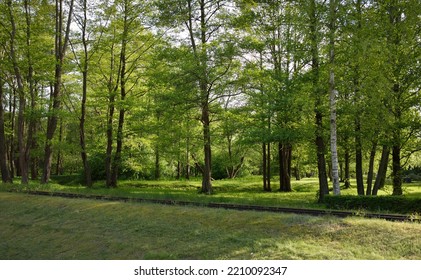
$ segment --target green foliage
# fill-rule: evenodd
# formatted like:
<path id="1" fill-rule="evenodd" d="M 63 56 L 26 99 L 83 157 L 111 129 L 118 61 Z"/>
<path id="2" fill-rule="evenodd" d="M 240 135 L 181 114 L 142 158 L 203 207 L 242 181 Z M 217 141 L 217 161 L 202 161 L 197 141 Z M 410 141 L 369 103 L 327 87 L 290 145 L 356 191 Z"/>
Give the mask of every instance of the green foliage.
<path id="1" fill-rule="evenodd" d="M 185 167 L 203 163 L 203 130 L 201 120 L 201 108 L 209 106 L 214 179 L 227 178 L 227 169 L 238 166 L 244 157 L 244 164 L 238 175 L 258 174 L 261 168 L 261 143 L 283 142 L 293 145 L 292 166 L 310 174 L 316 167 L 316 151 L 314 143 L 314 111 L 319 110 L 324 119 L 320 133 L 326 140 L 329 123 L 325 117 L 328 111 L 326 92 L 328 78 L 326 37 L 329 1 L 238 1 L 233 6 L 229 1 L 137 0 L 133 1 L 105 1 L 101 3 L 88 3 L 87 42 L 88 58 L 82 56 L 82 8 L 79 0 L 75 7 L 68 55 L 65 60 L 63 72 L 62 108 L 57 112 L 63 129 L 62 138 L 58 134 L 52 139 L 55 164 L 60 151 L 63 174 L 81 173 L 79 136 L 82 66 L 89 61 L 85 133 L 88 158 L 96 181 L 105 180 L 104 157 L 106 148 L 109 108 L 115 106 L 112 128 L 115 143 L 119 109 L 125 109 L 121 177 L 127 179 L 154 178 L 157 169 L 164 178 L 177 176 L 177 166 Z M 420 165 L 420 53 L 419 16 L 420 0 L 380 1 L 369 3 L 362 1 L 338 1 L 338 12 L 335 68 L 338 96 L 338 127 L 339 155 L 343 158 L 345 148 L 351 153 L 351 175 L 354 164 L 355 137 L 360 135 L 363 155 L 367 159 L 373 141 L 379 146 L 398 144 L 402 147 L 401 162 L 413 166 Z M 43 157 L 48 111 L 56 61 L 54 57 L 54 3 L 45 0 L 15 1 L 1 1 L 0 26 L 0 73 L 4 86 L 5 129 L 8 153 L 10 169 L 17 170 L 17 118 L 20 107 L 25 110 L 25 139 L 29 139 L 28 130 L 33 119 L 37 121 L 33 144 L 29 148 L 34 164 Z M 8 6 L 10 2 L 17 29 L 15 40 L 19 68 L 23 75 L 26 106 L 18 105 L 15 73 L 11 59 L 11 20 Z M 122 66 L 121 55 L 123 37 L 127 41 L 126 80 L 127 95 L 123 101 L 119 93 Z M 276 145 L 271 145 L 272 175 L 278 173 Z M 206 29 L 202 28 L 200 20 L 200 1 L 205 7 Z M 312 51 L 313 43 L 317 54 L 317 70 L 313 70 Z M 25 17 L 25 3 L 30 6 L 30 30 Z M 124 13 L 130 21 L 128 34 L 124 34 Z M 402 175 L 419 181 L 419 174 L 413 172 Z M 34 87 L 34 97 L 29 90 L 31 81 Z M 356 118 L 360 120 L 359 132 L 355 126 Z M 32 81 L 29 75 L 29 66 L 33 69 Z M 391 90 L 398 83 L 399 91 Z M 191 33 L 185 30 L 190 23 Z M 205 82 L 207 89 L 199 87 Z M 314 23 L 310 18 L 314 11 Z"/>
<path id="2" fill-rule="evenodd" d="M 421 213 L 421 198 L 417 198 L 397 196 L 361 196 L 344 195 L 340 196 L 326 196 L 322 202 L 329 208 L 334 209 L 348 209 L 372 211 L 384 212 L 403 213 Z"/>
<path id="3" fill-rule="evenodd" d="M 105 171 L 105 159 L 104 154 L 101 154 L 97 153 L 92 155 L 89 158 L 89 163 L 91 170 L 92 180 L 94 181 L 105 180 L 106 176 Z M 82 174 L 84 179 L 84 174 Z"/>

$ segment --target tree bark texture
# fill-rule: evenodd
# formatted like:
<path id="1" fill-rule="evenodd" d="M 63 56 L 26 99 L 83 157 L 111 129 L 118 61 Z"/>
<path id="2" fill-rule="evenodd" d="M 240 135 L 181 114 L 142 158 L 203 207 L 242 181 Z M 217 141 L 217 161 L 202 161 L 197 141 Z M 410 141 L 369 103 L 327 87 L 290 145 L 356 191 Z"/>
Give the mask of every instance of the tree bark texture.
<path id="1" fill-rule="evenodd" d="M 5 183 L 12 183 L 12 178 L 11 178 L 9 169 L 7 163 L 6 139 L 6 138 L 4 126 L 5 124 L 4 114 L 3 101 L 3 79 L 2 81 L 0 77 L 0 169 L 2 177 L 2 182 Z"/>
<path id="2" fill-rule="evenodd" d="M 360 120 L 359 116 L 356 116 L 355 125 L 355 140 L 356 162 L 356 171 L 357 191 L 358 195 L 363 195 L 365 194 L 364 190 L 365 190 L 364 186 L 363 177 L 363 162 L 361 134 L 361 127 Z"/>
<path id="3" fill-rule="evenodd" d="M 115 93 L 113 89 L 109 90 L 109 98 L 108 111 L 107 116 L 108 114 L 107 125 L 106 133 L 107 137 L 107 145 L 106 149 L 105 166 L 106 180 L 106 184 L 107 188 L 112 186 L 111 180 L 112 182 L 111 175 L 112 158 L 113 142 L 113 121 L 115 106 Z"/>
<path id="4" fill-rule="evenodd" d="M 201 117 L 203 128 L 204 153 L 204 161 L 202 183 L 202 193 L 211 194 L 213 193 L 212 185 L 211 180 L 211 145 L 210 126 L 209 109 L 206 101 L 202 106 L 202 119 Z"/>
<path id="5" fill-rule="evenodd" d="M 160 166 L 160 155 L 159 148 L 157 147 L 155 147 L 155 166 L 154 177 L 156 180 L 160 179 L 161 175 Z M 179 179 L 181 166 L 180 164 L 180 161 L 177 161 L 177 176 Z"/>
<path id="6" fill-rule="evenodd" d="M 350 155 L 349 150 L 347 147 L 345 150 L 345 159 L 344 182 L 345 183 L 344 186 L 345 189 L 350 188 Z"/>
<path id="7" fill-rule="evenodd" d="M 267 187 L 267 164 L 266 166 L 267 161 L 266 156 L 266 144 L 264 143 L 262 143 L 262 167 L 263 185 L 263 190 L 265 191 L 269 191 L 269 189 Z"/>
<path id="8" fill-rule="evenodd" d="M 291 184 L 291 166 L 292 146 L 290 146 L 292 145 L 279 143 L 278 149 L 279 155 L 279 162 L 280 184 L 280 188 L 279 190 L 283 192 L 290 192 L 292 191 Z"/>
<path id="9" fill-rule="evenodd" d="M 353 75 L 354 93 L 354 99 L 357 106 L 354 124 L 355 124 L 355 141 L 356 163 L 356 171 L 357 191 L 358 195 L 365 195 L 364 189 L 363 172 L 363 158 L 361 132 L 361 116 L 362 112 L 358 105 L 360 104 L 361 94 L 360 90 L 361 86 L 361 81 L 359 65 L 357 64 L 354 68 Z M 355 3 L 355 7 L 357 12 L 357 41 L 356 43 L 358 47 L 360 43 L 359 41 L 360 39 L 358 35 L 362 28 L 362 4 L 361 0 L 357 0 Z M 358 56 L 358 50 L 354 55 Z"/>
<path id="10" fill-rule="evenodd" d="M 392 194 L 395 195 L 401 195 L 403 194 L 402 185 L 402 177 L 401 156 L 401 149 L 400 145 L 394 145 L 392 149 L 392 170 L 393 186 L 393 190 Z"/>
<path id="11" fill-rule="evenodd" d="M 330 135 L 331 153 L 332 165 L 332 169 L 333 191 L 334 195 L 339 195 L 340 193 L 338 160 L 337 145 L 337 135 L 336 112 L 336 100 L 338 93 L 335 87 L 335 76 L 334 72 L 335 56 L 335 34 L 336 28 L 335 24 L 336 16 L 336 0 L 330 0 L 330 39 L 329 43 L 330 55 L 330 73 L 329 77 L 330 105 Z"/>
<path id="12" fill-rule="evenodd" d="M 403 195 L 402 184 L 403 179 L 402 177 L 401 154 L 401 147 L 402 139 L 401 141 L 402 135 L 401 128 L 399 127 L 402 121 L 402 112 L 400 106 L 402 101 L 400 100 L 401 96 L 401 87 L 399 84 L 395 84 L 393 88 L 393 93 L 398 101 L 397 100 L 398 104 L 395 105 L 394 111 L 394 115 L 395 123 L 396 127 L 393 133 L 392 161 L 392 167 L 393 189 L 393 195 Z"/>
<path id="13" fill-rule="evenodd" d="M 390 149 L 387 145 L 383 145 L 381 159 L 379 165 L 377 174 L 375 182 L 373 187 L 372 194 L 373 195 L 377 195 L 379 189 L 383 188 L 385 183 L 386 176 L 389 160 Z"/>
<path id="14" fill-rule="evenodd" d="M 373 178 L 374 168 L 374 164 L 376 153 L 377 145 L 377 141 L 373 141 L 372 143 L 372 147 L 370 152 L 369 167 L 367 177 L 367 186 L 366 195 L 371 195 L 372 193 Z"/>

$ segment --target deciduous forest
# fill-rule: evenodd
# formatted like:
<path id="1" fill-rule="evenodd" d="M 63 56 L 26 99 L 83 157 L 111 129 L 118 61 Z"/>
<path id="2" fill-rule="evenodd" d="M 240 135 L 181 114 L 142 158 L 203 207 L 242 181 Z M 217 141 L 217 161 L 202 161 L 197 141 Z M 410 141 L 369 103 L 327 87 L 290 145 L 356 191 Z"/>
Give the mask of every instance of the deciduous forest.
<path id="1" fill-rule="evenodd" d="M 76 0 L 0 0 L 0 158 L 2 181 L 27 185 L 31 180 L 47 185 L 53 175 L 79 175 L 81 185 L 89 187 L 98 184 L 115 189 L 123 179 L 154 179 L 201 180 L 199 192 L 212 195 L 215 180 L 258 175 L 261 179 L 261 191 L 292 192 L 291 182 L 306 177 L 318 178 L 318 195 L 337 194 L 350 186 L 351 178 L 357 195 L 376 195 L 388 179 L 393 187 L 392 195 L 403 195 L 402 181 L 420 180 L 421 173 L 421 2 L 417 0 L 144 0 L 114 0 L 98 1 Z"/>

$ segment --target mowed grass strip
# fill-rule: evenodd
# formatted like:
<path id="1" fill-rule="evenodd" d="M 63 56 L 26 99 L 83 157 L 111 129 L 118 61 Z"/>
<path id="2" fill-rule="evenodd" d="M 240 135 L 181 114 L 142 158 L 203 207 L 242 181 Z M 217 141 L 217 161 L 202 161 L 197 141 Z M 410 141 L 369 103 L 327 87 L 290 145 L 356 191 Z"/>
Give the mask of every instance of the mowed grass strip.
<path id="1" fill-rule="evenodd" d="M 44 191 L 74 193 L 78 193 L 86 195 L 102 195 L 106 196 L 119 197 L 184 201 L 203 203 L 229 203 L 247 205 L 271 206 L 300 208 L 327 209 L 324 204 L 317 203 L 318 178 L 305 178 L 299 181 L 292 181 L 292 192 L 278 192 L 275 182 L 273 186 L 273 192 L 263 192 L 261 184 L 261 178 L 258 176 L 254 176 L 229 180 L 221 180 L 213 181 L 214 194 L 210 195 L 198 194 L 201 182 L 197 180 L 187 181 L 176 181 L 160 180 L 156 181 L 134 180 L 125 180 L 119 181 L 119 188 L 106 188 L 103 182 L 97 182 L 93 188 L 89 188 L 76 184 L 66 176 L 58 176 L 54 182 L 46 185 L 42 185 L 34 181 L 25 187 L 19 184 L 7 184 L 0 185 L 0 191 L 8 191 L 12 190 L 21 192 L 38 190 Z M 404 184 L 404 197 L 421 197 L 421 182 Z M 355 180 L 351 181 L 353 188 L 340 190 L 343 195 L 356 195 Z M 379 191 L 379 196 L 389 196 L 392 192 L 392 186 L 388 185 Z M 69 179 L 67 184 L 65 179 Z"/>
<path id="2" fill-rule="evenodd" d="M 33 196 L 22 194 L 0 192 L 0 259 L 421 259 L 421 224 L 390 222 L 357 218 L 314 217 L 302 215 L 265 213 L 202 208 L 113 202 Z"/>

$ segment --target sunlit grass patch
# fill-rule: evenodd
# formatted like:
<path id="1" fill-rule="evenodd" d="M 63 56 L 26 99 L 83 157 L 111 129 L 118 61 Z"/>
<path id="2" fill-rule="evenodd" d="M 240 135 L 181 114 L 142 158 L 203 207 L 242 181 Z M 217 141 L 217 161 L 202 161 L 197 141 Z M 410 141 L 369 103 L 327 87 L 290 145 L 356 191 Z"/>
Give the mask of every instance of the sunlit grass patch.
<path id="1" fill-rule="evenodd" d="M 64 179 L 60 177 L 55 177 L 50 184 L 45 185 L 41 185 L 37 182 L 32 182 L 28 185 L 24 186 L 17 184 L 1 186 L 0 190 L 7 190 L 12 189 L 20 191 L 31 190 L 42 190 L 86 194 L 135 198 L 152 199 L 171 200 L 204 203 L 214 202 L 219 203 L 228 203 L 252 205 L 271 206 L 303 208 L 326 208 L 326 206 L 317 202 L 318 182 L 318 178 L 304 178 L 298 181 L 292 180 L 292 192 L 287 193 L 279 192 L 278 178 L 274 177 L 272 181 L 272 192 L 264 192 L 262 186 L 262 178 L 259 176 L 251 176 L 242 178 L 227 180 L 219 180 L 213 181 L 214 194 L 210 195 L 200 194 L 201 181 L 197 178 L 190 180 L 120 180 L 118 188 L 106 188 L 104 182 L 96 182 L 93 188 L 87 188 L 78 184 L 59 184 L 65 179 L 71 182 L 76 181 L 65 175 Z M 421 183 L 417 182 L 404 184 L 404 197 L 421 197 Z M 341 190 L 342 195 L 357 195 L 355 180 L 351 180 L 351 188 Z M 381 190 L 379 190 L 379 196 L 392 194 L 392 187 L 387 185 Z"/>
<path id="2" fill-rule="evenodd" d="M 138 204 L 52 197 L 41 197 L 22 194 L 0 192 L 0 259 L 421 259 L 421 224 L 390 222 L 357 218 L 314 217 L 303 215 L 250 212 L 194 207 L 167 206 L 151 204 Z"/>

